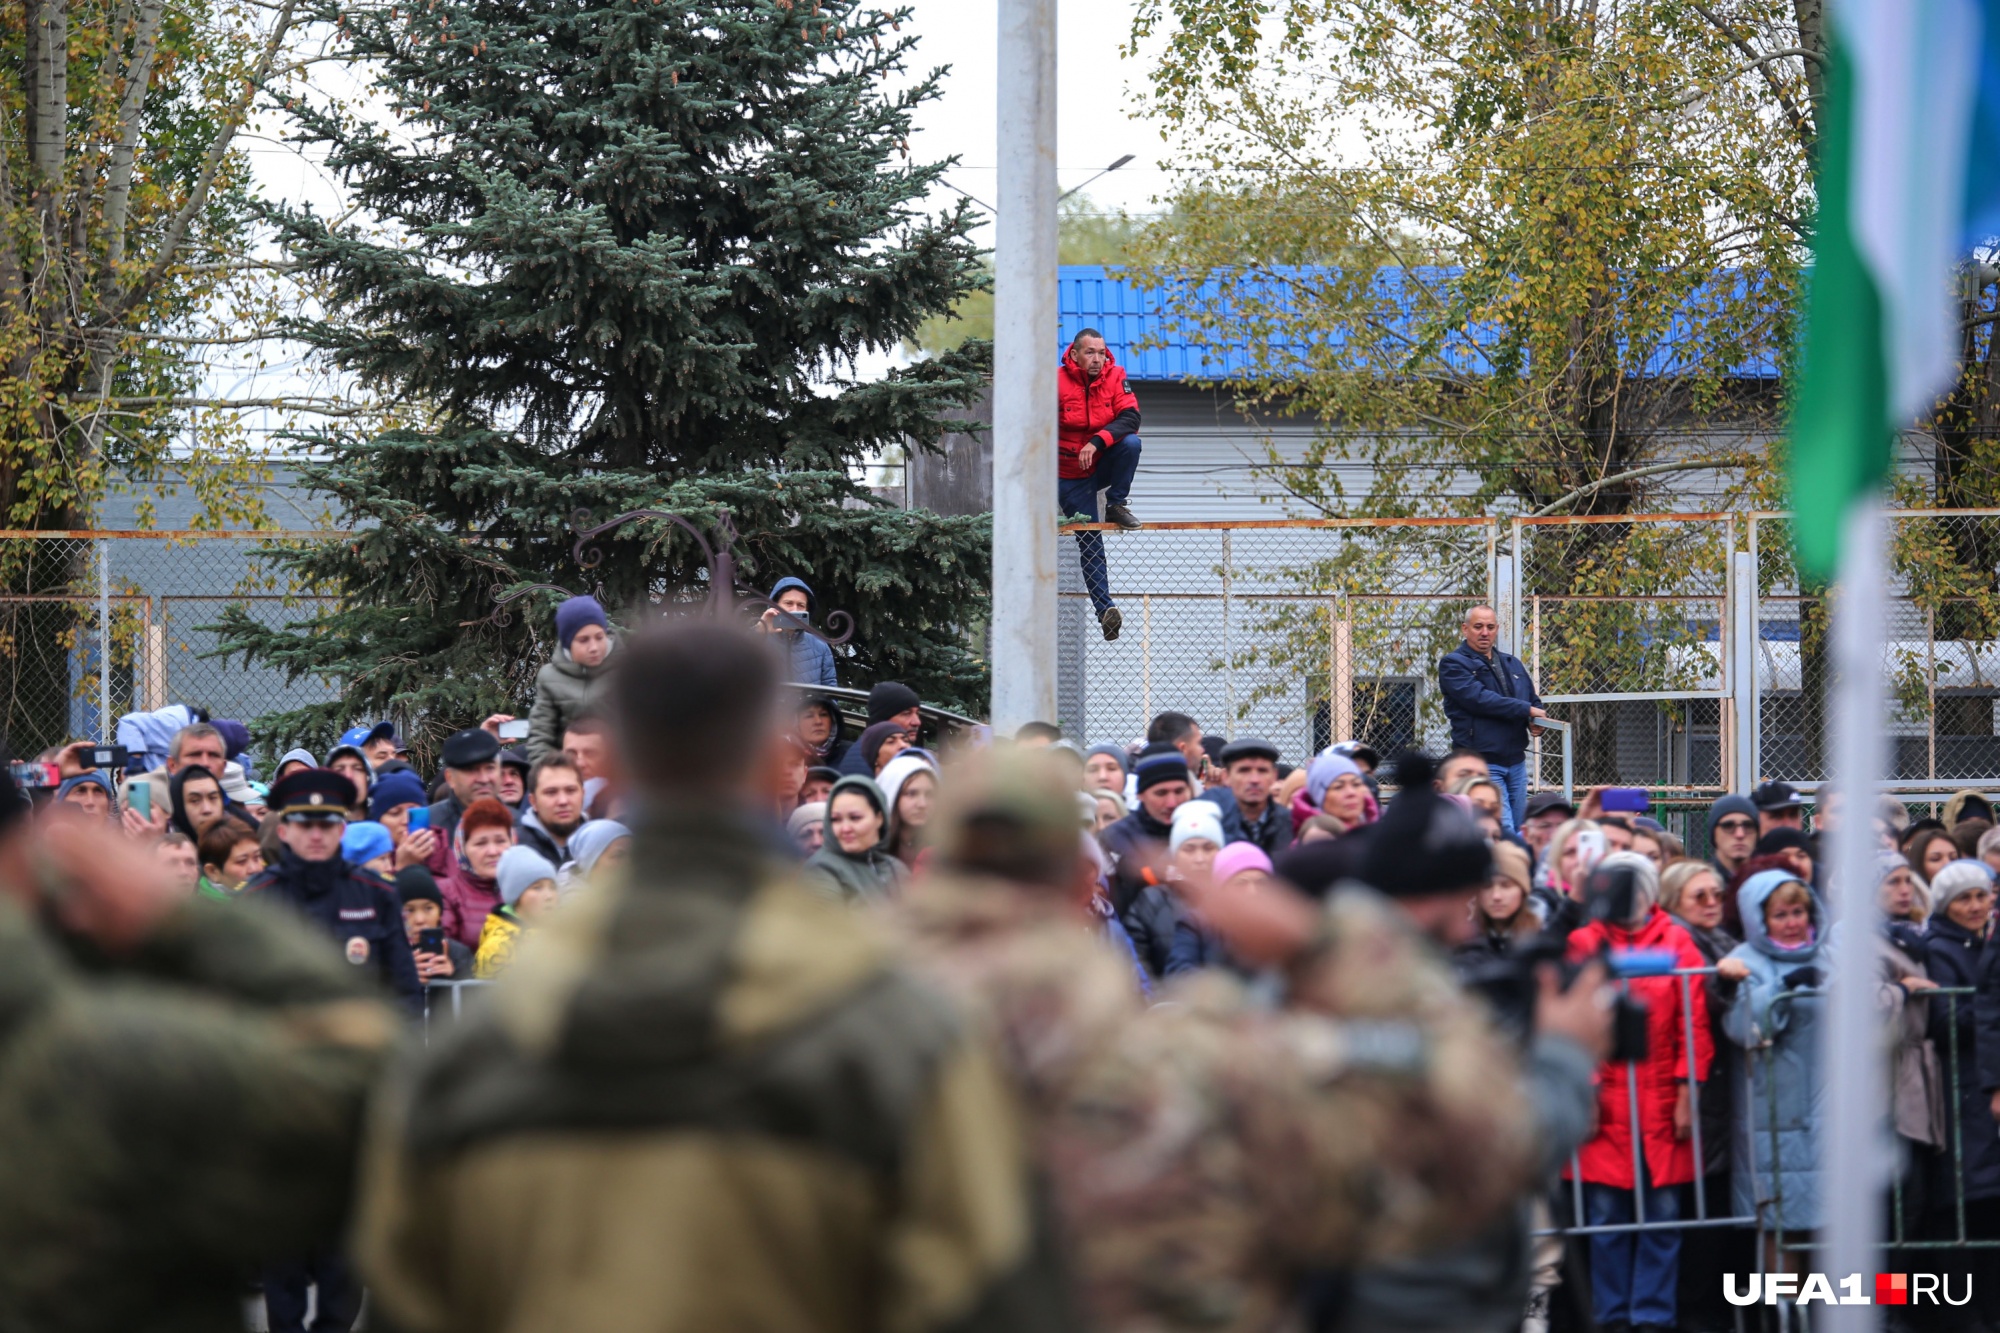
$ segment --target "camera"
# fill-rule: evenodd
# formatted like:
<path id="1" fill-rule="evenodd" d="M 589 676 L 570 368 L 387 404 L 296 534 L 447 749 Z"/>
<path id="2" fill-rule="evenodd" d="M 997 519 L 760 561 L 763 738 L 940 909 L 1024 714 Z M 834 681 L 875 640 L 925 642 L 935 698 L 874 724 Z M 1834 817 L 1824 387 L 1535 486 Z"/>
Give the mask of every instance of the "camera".
<path id="1" fill-rule="evenodd" d="M 1472 969 L 1465 977 L 1468 987 L 1486 996 L 1504 1026 L 1525 1042 L 1533 1033 L 1539 969 L 1545 964 L 1555 967 L 1564 990 L 1573 985 L 1584 964 L 1569 962 L 1564 939 L 1540 935 L 1521 944 L 1504 957 Z M 1608 924 L 1630 921 L 1637 900 L 1638 882 L 1634 871 L 1625 865 L 1595 868 L 1585 880 L 1578 905 L 1583 920 Z M 1612 1043 L 1608 1062 L 1621 1063 L 1643 1060 L 1647 1052 L 1647 1009 L 1643 1002 L 1622 991 L 1615 994 L 1612 1021 Z M 1656 974 L 1663 960 L 1670 969 L 1672 961 L 1647 954 L 1614 953 L 1606 946 L 1596 956 L 1614 978 Z"/>

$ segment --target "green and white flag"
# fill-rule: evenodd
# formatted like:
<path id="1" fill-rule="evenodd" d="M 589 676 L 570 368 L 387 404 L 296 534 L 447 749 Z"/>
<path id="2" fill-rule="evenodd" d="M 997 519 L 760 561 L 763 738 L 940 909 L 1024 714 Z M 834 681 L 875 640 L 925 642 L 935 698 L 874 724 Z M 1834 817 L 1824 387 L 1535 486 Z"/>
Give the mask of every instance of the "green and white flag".
<path id="1" fill-rule="evenodd" d="M 1930 409 L 1952 379 L 1960 346 L 1952 271 L 1971 243 L 1993 233 L 2000 214 L 2000 139 L 1996 134 L 1996 94 L 2000 94 L 2000 0 L 1830 0 L 1831 54 L 1820 134 L 1819 208 L 1802 380 L 1793 423 L 1791 477 L 1799 564 L 1809 577 L 1830 578 L 1837 567 L 1843 523 L 1854 503 L 1874 490 L 1888 471 L 1895 432 Z"/>

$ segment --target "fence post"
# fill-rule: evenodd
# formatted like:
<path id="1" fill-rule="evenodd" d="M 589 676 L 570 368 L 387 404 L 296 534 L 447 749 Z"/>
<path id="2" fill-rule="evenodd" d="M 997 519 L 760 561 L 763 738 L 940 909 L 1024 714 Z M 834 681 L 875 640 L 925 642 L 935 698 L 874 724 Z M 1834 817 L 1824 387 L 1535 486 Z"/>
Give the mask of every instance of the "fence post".
<path id="1" fill-rule="evenodd" d="M 148 611 L 146 628 L 146 710 L 156 710 L 167 705 L 165 630 L 163 611 L 158 605 L 160 599 L 151 597 L 145 599 Z"/>
<path id="2" fill-rule="evenodd" d="M 1141 637 L 1142 659 L 1142 703 L 1140 727 L 1142 735 L 1153 715 L 1151 696 L 1151 596 L 1149 592 L 1142 596 L 1142 622 Z"/>
<path id="3" fill-rule="evenodd" d="M 1756 585 L 1755 558 L 1750 552 L 1733 552 L 1727 585 L 1733 628 L 1727 654 L 1730 670 L 1730 707 L 1732 711 L 1731 791 L 1748 792 L 1756 787 L 1758 722 L 1755 695 L 1755 679 L 1758 644 L 1754 594 Z"/>
<path id="4" fill-rule="evenodd" d="M 1352 627 L 1350 610 L 1343 596 L 1329 604 L 1330 630 L 1329 720 L 1332 744 L 1354 738 Z"/>
<path id="5" fill-rule="evenodd" d="M 1492 591 L 1496 616 L 1504 638 L 1499 646 L 1504 651 L 1517 656 L 1521 654 L 1522 635 L 1520 612 L 1517 553 L 1498 553 L 1494 558 L 1494 587 Z M 1518 552 L 1518 528 L 1515 528 L 1516 536 L 1515 552 Z"/>
<path id="6" fill-rule="evenodd" d="M 111 684 L 111 643 L 108 559 L 109 540 L 100 536 L 97 540 L 99 640 L 99 743 L 107 745 L 113 742 L 115 734 L 110 708 Z"/>
<path id="7" fill-rule="evenodd" d="M 1746 603 L 1750 632 L 1750 640 L 1744 663 L 1748 685 L 1748 727 L 1749 765 L 1753 776 L 1761 771 L 1762 717 L 1759 666 L 1762 655 L 1761 638 L 1761 561 L 1759 543 L 1761 519 L 1753 513 L 1748 522 L 1748 579 L 1744 581 L 1743 597 Z"/>
<path id="8" fill-rule="evenodd" d="M 1936 709 L 1937 698 L 1936 643 L 1936 621 L 1935 604 L 1925 607 L 1926 627 L 1925 648 L 1926 712 L 1926 733 L 1927 745 L 1926 778 L 1936 781 L 1937 732 Z"/>
<path id="9" fill-rule="evenodd" d="M 1227 707 L 1227 714 L 1224 733 L 1227 739 L 1235 740 L 1237 712 L 1231 628 L 1233 603 L 1232 596 L 1232 533 L 1226 528 L 1221 535 L 1222 567 L 1222 609 L 1223 613 L 1222 634 L 1223 665 Z"/>

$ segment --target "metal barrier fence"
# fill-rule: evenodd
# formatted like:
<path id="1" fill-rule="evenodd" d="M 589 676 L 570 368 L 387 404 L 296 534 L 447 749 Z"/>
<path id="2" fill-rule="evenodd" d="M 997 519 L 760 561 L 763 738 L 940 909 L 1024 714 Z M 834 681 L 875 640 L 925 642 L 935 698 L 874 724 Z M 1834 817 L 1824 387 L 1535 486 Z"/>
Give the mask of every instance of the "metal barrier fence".
<path id="1" fill-rule="evenodd" d="M 1810 789 L 1825 777 L 1822 710 L 1828 673 L 1825 598 L 1795 576 L 1787 517 L 1759 512 L 1588 517 L 1281 521 L 1157 524 L 1126 533 L 1102 524 L 1066 526 L 1065 533 L 1098 536 L 1104 573 L 1124 620 L 1119 639 L 1103 641 L 1075 541 L 1065 541 L 1059 570 L 1060 720 L 1072 737 L 1130 741 L 1157 711 L 1188 711 L 1212 733 L 1265 736 L 1300 757 L 1337 738 L 1360 737 L 1384 753 L 1411 743 L 1438 750 L 1449 738 L 1435 681 L 1437 659 L 1457 644 L 1463 611 L 1480 600 L 1497 608 L 1503 646 L 1529 665 L 1551 714 L 1569 723 L 1576 783 L 1635 785 L 1693 800 L 1778 777 Z M 1882 652 L 1895 692 L 1893 792 L 1915 795 L 2000 785 L 2000 509 L 1893 513 L 1893 578 Z M 1533 785 L 1556 786 L 1563 750 L 1552 744 L 1534 758 Z"/>
<path id="2" fill-rule="evenodd" d="M 332 684 L 308 679 L 288 683 L 282 673 L 209 656 L 217 648 L 212 626 L 226 607 L 236 606 L 271 626 L 308 619 L 327 603 L 290 587 L 258 558 L 258 550 L 267 540 L 324 536 L 309 532 L 42 532 L 0 531 L 0 733 L 23 755 L 74 737 L 111 738 L 101 719 L 177 703 L 203 706 L 215 717 L 250 718 L 334 697 Z"/>
<path id="3" fill-rule="evenodd" d="M 476 1000 L 467 998 L 494 984 L 488 980 L 467 978 L 447 981 L 431 981 L 424 983 L 423 1030 L 427 1042 L 434 1022 L 458 1020 Z"/>
<path id="4" fill-rule="evenodd" d="M 1662 973 L 1677 985 L 1684 1062 L 1679 1071 L 1690 1091 L 1690 1150 L 1695 1166 L 1691 1184 L 1654 1187 L 1646 1160 L 1637 1063 L 1624 1065 L 1633 1187 L 1630 1222 L 1590 1223 L 1580 1151 L 1572 1153 L 1561 1189 L 1571 1220 L 1536 1231 L 1536 1236 L 1589 1237 L 1722 1228 L 1753 1230 L 1771 1243 L 1781 1271 L 1797 1274 L 1817 1267 L 1807 1256 L 1819 1246 L 1816 1233 L 1785 1229 L 1787 1176 L 1780 1136 L 1798 1127 L 1781 1108 L 1779 1080 L 1759 1073 L 1774 1056 L 1770 1046 L 1745 1050 L 1718 1036 L 1709 1081 L 1700 1080 L 1692 989 L 1709 984 L 1718 970 L 1708 967 Z M 1911 993 L 1905 1000 L 1944 1006 L 1943 1029 L 1952 1039 L 1936 1049 L 1945 1114 L 1942 1160 L 1910 1159 L 1901 1164 L 1902 1179 L 1887 1194 L 1888 1225 L 1882 1244 L 1885 1250 L 1906 1252 L 1905 1264 L 1916 1267 L 1918 1252 L 1944 1259 L 1952 1252 L 2000 1249 L 2000 1236 L 1972 1235 L 1966 1218 L 1965 1149 L 1975 1135 L 2000 1136 L 2000 1127 L 1983 1111 L 1967 1125 L 1961 1096 L 1967 1063 L 1975 1057 L 1959 1031 L 1960 1004 L 1973 1004 L 1974 989 L 1941 987 Z M 1757 1186 L 1755 1212 L 1734 1212 L 1734 1198 L 1718 1200 L 1711 1195 L 1702 1111 L 1704 1090 L 1711 1096 L 1726 1067 L 1730 1080 L 1732 1148 L 1725 1175 L 1735 1196 L 1735 1143 L 1745 1146 L 1752 1180 L 1769 1168 L 1769 1197 Z M 1914 1175 L 1934 1185 L 1939 1174 L 1951 1181 L 1948 1207 L 1932 1199 L 1922 1219 L 1908 1215 L 1904 1182 Z M 1781 1331 L 1804 1327 L 1795 1296 L 1758 1304 Z M 1645 1199 L 1669 1190 L 1693 1203 L 1691 1215 L 1676 1201 L 1671 1218 L 1652 1219 Z M 1822 990 L 1801 987 L 1772 996 L 1772 1007 L 1819 1001 Z M 1746 1277 L 1768 1272 L 1766 1247 L 1760 1242 L 1746 1256 Z M 1762 1316 L 1737 1308 L 1735 1328 L 1764 1327 Z M 1562 1282 L 1589 1281 L 1588 1274 L 1566 1264 Z M 1761 1082 L 1764 1114 L 1755 1116 L 1753 1102 Z M 1815 1142 L 1810 1171 L 1824 1171 Z M 1808 1027 L 1799 1039 L 1817 1043 L 1820 1033 Z M 1927 1030 L 1939 1027 L 1934 1014 Z"/>

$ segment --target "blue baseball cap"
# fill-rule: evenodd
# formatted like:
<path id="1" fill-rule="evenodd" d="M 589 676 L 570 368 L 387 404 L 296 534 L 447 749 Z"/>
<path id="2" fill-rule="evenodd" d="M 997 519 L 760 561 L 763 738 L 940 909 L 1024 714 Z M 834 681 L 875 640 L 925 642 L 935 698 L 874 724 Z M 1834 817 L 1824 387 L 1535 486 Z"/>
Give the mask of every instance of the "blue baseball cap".
<path id="1" fill-rule="evenodd" d="M 363 724 L 350 728 L 339 737 L 338 746 L 360 747 L 379 739 L 388 739 L 394 742 L 399 750 L 403 748 L 401 738 L 396 734 L 393 722 L 385 720 L 372 724 Z"/>

